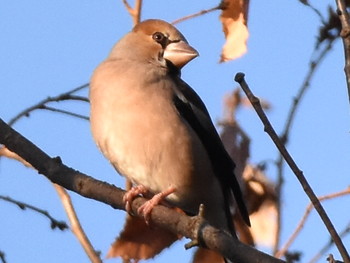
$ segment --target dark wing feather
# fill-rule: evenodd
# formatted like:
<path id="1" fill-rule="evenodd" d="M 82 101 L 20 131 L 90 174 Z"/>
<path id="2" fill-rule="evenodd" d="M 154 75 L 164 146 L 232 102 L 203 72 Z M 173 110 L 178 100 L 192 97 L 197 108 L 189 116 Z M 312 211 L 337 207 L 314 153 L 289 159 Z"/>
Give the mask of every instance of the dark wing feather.
<path id="1" fill-rule="evenodd" d="M 225 196 L 225 200 L 227 203 L 227 207 L 229 207 L 230 193 L 232 191 L 241 215 L 245 222 L 250 226 L 250 222 L 248 213 L 239 184 L 234 174 L 235 165 L 231 158 L 225 149 L 219 136 L 211 120 L 208 112 L 203 102 L 195 91 L 188 85 L 178 77 L 173 77 L 176 84 L 175 95 L 173 99 L 176 108 L 181 116 L 184 118 L 197 134 L 207 151 L 213 165 L 215 173 L 218 177 L 222 185 Z"/>

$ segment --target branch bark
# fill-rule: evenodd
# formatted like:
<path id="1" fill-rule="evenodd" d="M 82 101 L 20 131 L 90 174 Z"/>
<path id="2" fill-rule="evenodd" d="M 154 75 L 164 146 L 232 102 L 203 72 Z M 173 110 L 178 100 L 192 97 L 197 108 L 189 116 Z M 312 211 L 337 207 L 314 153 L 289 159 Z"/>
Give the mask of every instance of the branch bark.
<path id="1" fill-rule="evenodd" d="M 346 0 L 336 0 L 336 2 L 338 10 L 337 10 L 341 23 L 342 29 L 340 35 L 342 37 L 344 49 L 345 57 L 345 65 L 344 69 L 346 77 L 348 93 L 349 100 L 350 102 L 350 17 L 347 11 L 347 7 L 345 1 Z"/>
<path id="2" fill-rule="evenodd" d="M 264 131 L 268 133 L 271 138 L 283 157 L 294 173 L 302 186 L 305 192 L 308 196 L 322 220 L 330 234 L 340 253 L 343 259 L 344 263 L 350 263 L 350 258 L 348 253 L 343 243 L 335 229 L 331 221 L 317 197 L 302 172 L 297 165 L 285 147 L 283 143 L 276 133 L 264 112 L 261 106 L 258 98 L 253 94 L 245 80 L 243 73 L 237 73 L 235 77 L 235 81 L 239 83 L 244 91 L 246 95 L 252 104 L 255 110 L 262 122 L 264 126 Z"/>
<path id="3" fill-rule="evenodd" d="M 52 158 L 9 126 L 0 118 L 0 144 L 4 145 L 10 150 L 16 153 L 34 167 L 41 174 L 45 176 L 54 183 L 58 184 L 69 190 L 73 191 L 82 196 L 102 202 L 111 206 L 117 209 L 125 210 L 125 205 L 122 198 L 126 192 L 115 186 L 95 179 L 66 166 L 62 163 L 59 157 Z M 178 234 L 199 242 L 200 245 L 216 251 L 220 253 L 225 257 L 235 262 L 246 263 L 282 263 L 285 262 L 257 250 L 240 242 L 223 231 L 210 226 L 201 216 L 190 217 L 179 213 L 163 206 L 157 206 L 152 210 L 151 217 L 151 222 Z M 139 196 L 132 203 L 132 212 L 138 217 L 137 210 L 147 200 Z"/>

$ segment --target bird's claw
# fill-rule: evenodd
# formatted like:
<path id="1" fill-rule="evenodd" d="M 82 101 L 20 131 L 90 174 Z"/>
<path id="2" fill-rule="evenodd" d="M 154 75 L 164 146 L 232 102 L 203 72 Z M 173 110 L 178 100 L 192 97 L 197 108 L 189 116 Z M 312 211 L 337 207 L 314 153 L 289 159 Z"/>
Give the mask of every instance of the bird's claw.
<path id="1" fill-rule="evenodd" d="M 138 208 L 138 213 L 143 215 L 146 223 L 149 224 L 150 220 L 151 213 L 154 207 L 159 204 L 169 195 L 175 192 L 176 190 L 176 188 L 172 186 L 169 187 L 169 188 L 155 195 L 149 200 L 147 201 L 142 205 Z"/>
<path id="2" fill-rule="evenodd" d="M 123 200 L 125 203 L 125 208 L 128 213 L 131 213 L 132 211 L 131 203 L 135 198 L 141 194 L 144 194 L 148 192 L 146 188 L 142 185 L 138 185 L 131 188 L 131 189 L 124 194 Z"/>
<path id="3" fill-rule="evenodd" d="M 188 243 L 185 244 L 185 249 L 189 249 L 196 246 L 199 246 L 200 242 L 199 241 L 199 230 L 201 227 L 205 219 L 204 218 L 205 208 L 203 204 L 200 204 L 199 208 L 198 215 L 195 216 L 194 219 L 197 220 L 196 225 L 194 229 L 195 233 L 195 238 Z"/>

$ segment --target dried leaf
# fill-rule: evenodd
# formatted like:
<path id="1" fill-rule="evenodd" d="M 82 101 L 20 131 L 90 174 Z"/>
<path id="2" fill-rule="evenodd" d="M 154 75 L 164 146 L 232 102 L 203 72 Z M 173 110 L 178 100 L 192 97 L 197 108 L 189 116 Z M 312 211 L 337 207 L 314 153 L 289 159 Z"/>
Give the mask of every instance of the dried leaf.
<path id="1" fill-rule="evenodd" d="M 267 201 L 262 204 L 259 210 L 251 215 L 250 216 L 251 226 L 252 224 L 251 233 L 256 244 L 268 247 L 273 247 L 275 242 L 275 238 L 277 230 L 277 211 L 276 204 L 271 201 Z"/>
<path id="2" fill-rule="evenodd" d="M 146 224 L 144 219 L 131 216 L 128 215 L 125 224 L 124 228 L 120 235 L 112 245 L 107 255 L 107 258 L 120 257 L 124 260 L 134 260 L 134 262 L 138 262 L 138 260 L 152 258 L 161 252 L 165 248 L 170 246 L 174 242 L 180 238 L 177 235 L 156 226 L 150 226 Z"/>
<path id="3" fill-rule="evenodd" d="M 270 247 L 274 246 L 277 229 L 277 209 L 276 196 L 273 184 L 268 179 L 264 173 L 258 167 L 254 167 L 251 165 L 247 165 L 243 173 L 243 177 L 246 183 L 246 190 L 247 204 L 251 213 L 250 215 L 251 225 L 251 233 L 256 244 Z"/>
<path id="4" fill-rule="evenodd" d="M 247 51 L 246 42 L 249 34 L 247 26 L 247 19 L 249 0 L 224 0 L 222 4 L 223 4 L 223 10 L 220 17 L 223 26 L 223 30 L 225 35 L 226 41 L 222 51 L 220 62 L 225 62 L 239 57 L 243 55 Z"/>
<path id="5" fill-rule="evenodd" d="M 212 262 L 219 263 L 224 263 L 224 260 L 222 256 L 216 252 L 214 251 L 203 248 L 198 248 L 195 253 L 194 256 L 192 263 L 214 263 Z"/>

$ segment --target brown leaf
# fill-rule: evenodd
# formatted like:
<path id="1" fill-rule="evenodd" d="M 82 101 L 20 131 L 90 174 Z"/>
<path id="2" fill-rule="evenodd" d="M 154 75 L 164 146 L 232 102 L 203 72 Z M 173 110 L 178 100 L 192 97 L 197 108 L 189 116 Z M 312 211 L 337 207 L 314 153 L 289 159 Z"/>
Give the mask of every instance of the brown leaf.
<path id="1" fill-rule="evenodd" d="M 225 35 L 226 41 L 222 51 L 220 62 L 225 62 L 239 57 L 243 55 L 247 51 L 246 42 L 249 34 L 247 26 L 247 20 L 249 0 L 223 0 L 223 10 L 220 17 L 223 26 L 223 30 Z"/>
<path id="2" fill-rule="evenodd" d="M 194 257 L 192 263 L 223 263 L 225 262 L 222 256 L 216 252 L 214 251 L 203 248 L 198 248 L 194 255 Z"/>
<path id="3" fill-rule="evenodd" d="M 251 233 L 256 244 L 272 247 L 274 246 L 275 239 L 277 228 L 277 210 L 276 195 L 273 184 L 268 179 L 261 169 L 248 164 L 243 172 L 243 177 L 246 184 L 246 199 L 248 207 L 249 207 L 251 224 Z"/>
<path id="4" fill-rule="evenodd" d="M 158 227 L 154 226 L 150 226 L 146 224 L 144 219 L 128 215 L 126 219 L 125 225 L 123 230 L 120 235 L 112 245 L 107 255 L 107 258 L 120 257 L 124 260 L 134 260 L 134 262 L 138 262 L 141 259 L 147 259 L 152 258 L 161 252 L 165 248 L 170 246 L 174 242 L 179 239 L 178 236 L 168 231 Z"/>

